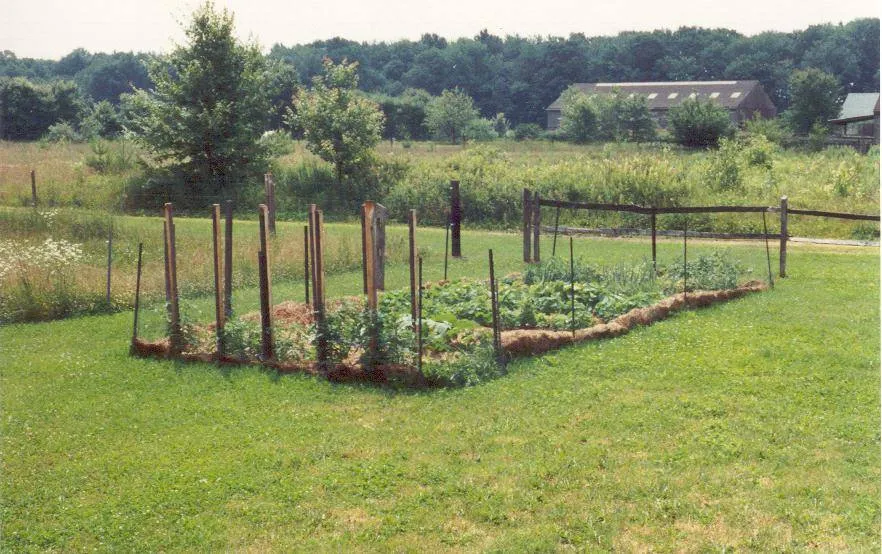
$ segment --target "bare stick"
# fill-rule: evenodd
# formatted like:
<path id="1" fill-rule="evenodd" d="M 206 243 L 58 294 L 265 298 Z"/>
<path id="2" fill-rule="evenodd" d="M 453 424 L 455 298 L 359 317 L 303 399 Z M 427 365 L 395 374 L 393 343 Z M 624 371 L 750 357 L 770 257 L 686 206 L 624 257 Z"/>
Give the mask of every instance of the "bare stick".
<path id="1" fill-rule="evenodd" d="M 569 236 L 570 262 L 570 285 L 571 307 L 571 329 L 574 337 L 575 335 L 576 326 L 575 319 L 575 298 L 574 275 L 574 265 L 573 242 L 573 236 Z"/>
<path id="2" fill-rule="evenodd" d="M 266 204 L 268 208 L 268 225 L 269 231 L 272 235 L 276 235 L 276 224 L 275 185 L 272 173 L 267 173 L 264 175 L 265 181 L 265 190 Z"/>
<path id="3" fill-rule="evenodd" d="M 765 244 L 767 256 L 767 260 L 769 283 L 770 287 L 774 289 L 774 282 L 772 274 L 771 262 L 770 257 L 770 250 L 768 238 L 768 232 L 766 218 L 766 212 L 762 212 L 763 223 L 763 227 Z"/>
<path id="4" fill-rule="evenodd" d="M 108 229 L 107 252 L 106 290 L 106 294 L 105 298 L 107 306 L 111 307 L 111 276 L 112 264 L 113 222 L 111 218 Z"/>
<path id="5" fill-rule="evenodd" d="M 142 259 L 143 243 L 140 241 L 138 248 L 138 257 L 136 275 L 136 285 L 134 305 L 133 330 L 132 335 L 132 339 L 130 347 L 130 354 L 134 353 L 134 346 L 138 336 L 139 311 L 140 301 L 140 289 L 142 269 Z"/>
<path id="6" fill-rule="evenodd" d="M 225 319 L 229 320 L 232 316 L 232 289 L 233 225 L 233 205 L 231 200 L 227 200 L 225 206 L 225 227 L 224 250 L 224 261 L 223 265 L 224 273 L 224 301 Z"/>
<path id="7" fill-rule="evenodd" d="M 409 254 L 408 258 L 409 266 L 409 277 L 412 325 L 415 325 L 417 313 L 417 289 L 416 260 L 416 251 L 415 232 L 417 223 L 416 218 L 416 210 L 409 210 L 408 215 L 408 232 Z"/>
<path id="8" fill-rule="evenodd" d="M 221 212 L 219 204 L 213 204 L 211 213 L 212 221 L 213 270 L 214 276 L 215 299 L 216 339 L 216 355 L 218 359 L 222 358 L 224 354 L 223 334 L 225 321 L 224 314 L 223 288 L 221 258 L 222 254 L 221 249 Z"/>
<path id="9" fill-rule="evenodd" d="M 492 249 L 488 250 L 490 282 L 491 302 L 491 309 L 493 332 L 493 345 L 495 358 L 499 361 L 501 357 L 500 346 L 499 319 L 498 306 L 496 294 L 496 284 L 494 262 Z"/>
<path id="10" fill-rule="evenodd" d="M 37 207 L 38 203 L 36 183 L 35 171 L 33 168 L 30 173 L 31 182 L 32 202 L 33 207 Z"/>
<path id="11" fill-rule="evenodd" d="M 556 210 L 555 223 L 554 227 L 553 244 L 552 257 L 555 257 L 556 253 L 556 243 L 559 230 L 559 220 L 561 208 L 557 206 Z"/>
<path id="12" fill-rule="evenodd" d="M 684 219 L 683 244 L 683 255 L 684 259 L 683 264 L 683 282 L 684 303 L 687 298 L 687 277 L 688 273 L 687 258 L 687 235 L 688 219 Z"/>
<path id="13" fill-rule="evenodd" d="M 422 311 L 423 289 L 422 285 L 423 281 L 423 261 L 422 257 L 418 257 L 418 287 L 419 291 L 418 296 L 418 310 L 417 329 L 418 351 L 417 364 L 419 373 L 422 374 L 423 345 L 422 332 L 422 327 L 423 313 Z"/>
<path id="14" fill-rule="evenodd" d="M 373 201 L 366 201 L 362 207 L 365 222 L 364 231 L 364 239 L 366 262 L 367 306 L 374 311 L 377 307 L 377 293 L 376 289 L 374 238 L 372 221 L 374 216 L 375 204 Z"/>
<path id="15" fill-rule="evenodd" d="M 780 202 L 780 243 L 779 266 L 779 277 L 783 278 L 786 277 L 786 258 L 787 252 L 788 228 L 788 199 L 786 196 L 782 196 Z"/>

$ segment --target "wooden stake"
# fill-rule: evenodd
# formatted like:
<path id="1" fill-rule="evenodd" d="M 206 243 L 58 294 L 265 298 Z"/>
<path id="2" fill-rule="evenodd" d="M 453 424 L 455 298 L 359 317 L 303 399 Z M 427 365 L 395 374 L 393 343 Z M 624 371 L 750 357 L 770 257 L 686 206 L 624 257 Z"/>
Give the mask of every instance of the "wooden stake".
<path id="1" fill-rule="evenodd" d="M 451 230 L 452 239 L 451 243 L 452 257 L 457 258 L 462 257 L 461 248 L 461 223 L 462 217 L 460 193 L 460 185 L 459 181 L 453 180 L 450 186 L 450 200 L 451 204 L 450 208 L 452 229 Z"/>
<path id="2" fill-rule="evenodd" d="M 448 279 L 448 267 L 449 245 L 449 240 L 450 228 L 451 222 L 449 212 L 446 219 L 445 234 L 445 244 L 444 267 L 444 273 L 443 278 L 446 282 Z"/>
<path id="3" fill-rule="evenodd" d="M 409 279 L 411 307 L 411 318 L 414 330 L 417 316 L 417 297 L 416 252 L 416 247 L 415 234 L 417 222 L 416 217 L 416 210 L 411 209 L 408 213 L 408 232 L 409 254 L 408 260 L 409 262 Z"/>
<path id="4" fill-rule="evenodd" d="M 305 225 L 303 229 L 304 241 L 304 275 L 305 299 L 304 301 L 306 305 L 310 305 L 310 259 L 309 234 L 308 225 Z"/>
<path id="5" fill-rule="evenodd" d="M 767 255 L 767 262 L 769 282 L 770 287 L 774 289 L 774 282 L 772 274 L 770 255 L 770 250 L 768 236 L 768 232 L 766 218 L 766 212 L 762 212 L 763 224 L 765 246 Z"/>
<path id="6" fill-rule="evenodd" d="M 136 275 L 136 285 L 134 307 L 133 328 L 130 349 L 130 354 L 135 353 L 135 345 L 138 335 L 139 312 L 140 298 L 140 289 L 142 269 L 142 259 L 143 243 L 140 241 L 138 248 L 138 257 Z"/>
<path id="7" fill-rule="evenodd" d="M 367 267 L 367 242 L 368 224 L 365 218 L 365 208 L 363 204 L 359 213 L 360 217 L 362 237 L 362 265 L 363 287 L 363 294 L 367 295 L 368 291 L 367 278 L 368 280 Z"/>
<path id="8" fill-rule="evenodd" d="M 112 262 L 112 253 L 113 231 L 113 223 L 111 218 L 108 229 L 107 252 L 106 288 L 106 293 L 105 300 L 108 307 L 111 307 L 111 284 Z"/>
<path id="9" fill-rule="evenodd" d="M 536 191 L 532 205 L 533 209 L 533 257 L 532 261 L 536 263 L 540 262 L 540 236 L 541 214 L 540 195 Z"/>
<path id="10" fill-rule="evenodd" d="M 275 192 L 275 185 L 272 173 L 267 173 L 264 175 L 265 181 L 265 190 L 266 204 L 268 208 L 268 224 L 269 232 L 274 236 L 276 233 L 276 215 Z"/>
<path id="11" fill-rule="evenodd" d="M 35 171 L 33 168 L 30 173 L 31 184 L 32 200 L 32 206 L 36 208 L 38 204 L 37 190 L 36 183 Z"/>
<path id="12" fill-rule="evenodd" d="M 556 253 L 556 243 L 559 230 L 559 218 L 561 209 L 559 205 L 556 209 L 555 224 L 554 228 L 553 243 L 552 257 L 555 257 Z"/>
<path id="13" fill-rule="evenodd" d="M 787 252 L 788 228 L 788 200 L 787 196 L 782 196 L 780 202 L 780 242 L 779 265 L 779 277 L 784 278 L 786 277 L 786 258 Z"/>
<path id="14" fill-rule="evenodd" d="M 422 331 L 422 326 L 423 314 L 422 309 L 423 291 L 422 287 L 423 279 L 423 261 L 422 257 L 418 257 L 418 297 L 417 330 L 417 336 L 418 346 L 417 351 L 418 355 L 417 360 L 417 367 L 420 374 L 422 374 L 423 344 Z"/>
<path id="15" fill-rule="evenodd" d="M 272 311 L 270 260 L 267 236 L 269 232 L 268 222 L 269 218 L 268 207 L 264 204 L 259 204 L 259 228 L 260 248 L 258 255 L 260 290 L 261 323 L 262 333 L 261 338 L 262 356 L 264 360 L 273 360 L 274 354 L 271 309 Z"/>
<path id="16" fill-rule="evenodd" d="M 222 254 L 221 249 L 221 213 L 220 204 L 213 204 L 211 213 L 212 225 L 213 265 L 215 297 L 216 341 L 216 355 L 218 359 L 222 358 L 224 354 L 223 334 L 225 319 L 225 315 L 223 293 L 223 283 L 221 259 Z"/>
<path id="17" fill-rule="evenodd" d="M 168 232 L 166 223 L 163 221 L 163 238 L 164 260 L 164 273 L 165 295 L 165 300 L 168 312 L 168 318 L 170 321 L 171 314 L 170 310 L 171 288 L 171 284 L 169 270 Z"/>
<path id="18" fill-rule="evenodd" d="M 224 250 L 224 261 L 223 265 L 224 273 L 224 301 L 225 319 L 228 320 L 232 317 L 232 279 L 233 237 L 233 205 L 231 200 L 227 200 L 225 206 L 225 227 Z"/>
<path id="19" fill-rule="evenodd" d="M 173 207 L 171 202 L 164 205 L 168 258 L 168 271 L 170 299 L 169 306 L 169 316 L 170 356 L 177 356 L 183 349 L 180 321 L 179 301 L 176 268 L 176 248 L 175 227 L 173 219 Z"/>
<path id="20" fill-rule="evenodd" d="M 365 263 L 367 294 L 366 293 L 368 309 L 376 310 L 377 306 L 377 297 L 375 267 L 375 255 L 373 227 L 372 222 L 374 217 L 375 205 L 374 201 L 366 201 L 362 207 L 362 211 L 365 222 L 363 236 L 363 241 L 365 253 Z"/>
<path id="21" fill-rule="evenodd" d="M 526 263 L 530 263 L 532 259 L 531 242 L 531 229 L 533 213 L 532 212 L 532 194 L 530 190 L 524 187 L 523 192 L 523 261 Z"/>

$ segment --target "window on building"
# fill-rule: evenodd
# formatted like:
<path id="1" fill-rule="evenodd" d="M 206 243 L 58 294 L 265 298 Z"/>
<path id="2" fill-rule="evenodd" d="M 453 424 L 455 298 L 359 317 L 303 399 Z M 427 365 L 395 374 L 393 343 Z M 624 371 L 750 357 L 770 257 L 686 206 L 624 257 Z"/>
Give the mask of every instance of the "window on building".
<path id="1" fill-rule="evenodd" d="M 695 99 L 697 97 L 697 93 L 693 92 L 691 93 L 690 93 L 688 98 L 691 99 Z"/>
<path id="2" fill-rule="evenodd" d="M 713 92 L 708 96 L 712 99 L 715 99 L 719 97 L 721 93 L 717 92 Z"/>
<path id="3" fill-rule="evenodd" d="M 741 92 L 739 91 L 731 93 L 730 98 L 738 98 L 741 96 Z"/>
<path id="4" fill-rule="evenodd" d="M 678 95 L 678 93 L 674 92 L 676 93 L 671 93 L 666 97 L 669 99 L 675 99 Z"/>
<path id="5" fill-rule="evenodd" d="M 651 93 L 648 95 L 648 99 L 654 99 L 659 95 L 656 93 Z"/>

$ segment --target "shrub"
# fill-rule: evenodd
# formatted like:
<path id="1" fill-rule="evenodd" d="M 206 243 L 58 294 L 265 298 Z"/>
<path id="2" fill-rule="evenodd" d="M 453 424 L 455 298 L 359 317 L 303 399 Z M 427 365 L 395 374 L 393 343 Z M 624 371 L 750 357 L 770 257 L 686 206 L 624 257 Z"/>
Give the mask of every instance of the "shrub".
<path id="1" fill-rule="evenodd" d="M 561 111 L 560 128 L 563 134 L 570 140 L 577 143 L 586 143 L 596 138 L 599 131 L 598 113 L 594 103 L 587 95 L 575 88 L 571 87 L 562 94 L 562 101 L 563 105 Z"/>
<path id="2" fill-rule="evenodd" d="M 705 175 L 706 180 L 711 188 L 717 190 L 732 190 L 740 188 L 742 184 L 742 176 L 740 159 L 741 154 L 737 140 L 722 139 L 718 150 L 712 153 Z"/>
<path id="3" fill-rule="evenodd" d="M 543 130 L 538 124 L 532 123 L 521 123 L 514 127 L 514 138 L 519 141 L 524 140 L 530 140 L 539 138 L 542 134 Z"/>
<path id="4" fill-rule="evenodd" d="M 745 160 L 748 166 L 761 167 L 768 169 L 772 169 L 773 165 L 773 158 L 776 148 L 775 144 L 769 140 L 762 134 L 756 134 L 754 135 L 748 135 L 742 142 L 742 149 Z"/>
<path id="5" fill-rule="evenodd" d="M 685 100 L 681 105 L 672 108 L 669 112 L 670 123 L 675 140 L 680 144 L 691 147 L 706 147 L 718 145 L 719 139 L 731 136 L 734 131 L 728 112 L 723 108 L 718 106 L 711 100 L 704 101 L 698 98 Z"/>
<path id="6" fill-rule="evenodd" d="M 68 121 L 60 121 L 49 126 L 49 127 L 43 139 L 49 142 L 64 143 L 80 142 L 84 139 L 82 137 Z"/>
<path id="7" fill-rule="evenodd" d="M 475 118 L 467 123 L 462 132 L 463 139 L 477 141 L 489 141 L 498 137 L 494 127 L 494 121 L 480 118 Z"/>

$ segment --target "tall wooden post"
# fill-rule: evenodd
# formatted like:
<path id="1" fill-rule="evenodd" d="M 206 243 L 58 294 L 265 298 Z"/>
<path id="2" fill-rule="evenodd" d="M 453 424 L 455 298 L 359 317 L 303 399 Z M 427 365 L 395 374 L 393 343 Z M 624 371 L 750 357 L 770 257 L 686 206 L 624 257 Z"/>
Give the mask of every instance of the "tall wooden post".
<path id="1" fill-rule="evenodd" d="M 368 291 L 368 286 L 367 281 L 368 277 L 367 268 L 367 244 L 366 235 L 368 231 L 369 224 L 365 217 L 365 205 L 363 204 L 359 213 L 361 226 L 362 240 L 362 266 L 363 288 L 363 294 L 367 295 Z"/>
<path id="2" fill-rule="evenodd" d="M 270 265 L 267 236 L 269 232 L 269 208 L 264 204 L 259 204 L 259 226 L 260 248 L 258 253 L 261 319 L 261 351 L 263 360 L 270 360 L 274 358 L 271 309 L 272 310 Z"/>
<path id="3" fill-rule="evenodd" d="M 499 318 L 498 303 L 495 274 L 494 262 L 492 249 L 488 249 L 491 302 L 491 313 L 493 337 L 493 342 L 494 354 L 498 363 L 501 359 L 501 338 L 499 324 Z"/>
<path id="4" fill-rule="evenodd" d="M 362 206 L 362 211 L 365 224 L 363 228 L 363 241 L 365 257 L 365 269 L 367 294 L 366 292 L 368 309 L 376 310 L 377 306 L 377 295 L 375 270 L 376 268 L 374 236 L 372 223 L 374 218 L 376 206 L 373 201 L 366 201 Z"/>
<path id="5" fill-rule="evenodd" d="M 780 202 L 780 242 L 779 265 L 779 277 L 783 278 L 786 277 L 786 258 L 787 252 L 788 228 L 788 200 L 787 196 L 782 196 Z"/>
<path id="6" fill-rule="evenodd" d="M 371 223 L 371 230 L 373 234 L 375 290 L 380 291 L 385 290 L 385 257 L 386 239 L 385 235 L 386 223 L 388 219 L 388 211 L 383 205 L 376 203 Z"/>
<path id="7" fill-rule="evenodd" d="M 555 257 L 556 253 L 556 246 L 557 238 L 559 231 L 559 221 L 560 213 L 561 209 L 559 204 L 556 209 L 555 216 L 555 221 L 553 239 L 552 253 L 552 257 Z"/>
<path id="8" fill-rule="evenodd" d="M 416 253 L 417 251 L 415 239 L 415 234 L 417 222 L 416 217 L 416 210 L 411 209 L 408 213 L 408 231 L 409 257 L 408 255 L 411 313 L 411 320 L 415 330 L 417 314 L 417 286 L 416 263 Z"/>
<path id="9" fill-rule="evenodd" d="M 462 216 L 460 192 L 460 185 L 459 181 L 453 180 L 450 186 L 450 194 L 451 232 L 451 255 L 455 258 L 462 257 L 461 248 L 461 226 Z"/>
<path id="10" fill-rule="evenodd" d="M 164 270 L 165 300 L 168 312 L 168 319 L 170 320 L 171 283 L 169 269 L 168 233 L 167 228 L 164 221 L 163 226 L 163 232 Z"/>
<path id="11" fill-rule="evenodd" d="M 324 292 L 323 251 L 323 214 L 313 203 L 310 207 L 310 252 L 312 256 L 313 302 L 313 307 L 317 330 L 317 361 L 322 369 L 326 371 L 329 355 L 329 347 L 327 335 L 327 328 L 325 319 Z"/>
<path id="12" fill-rule="evenodd" d="M 275 190 L 275 183 L 272 173 L 267 173 L 264 175 L 265 183 L 265 192 L 266 204 L 268 208 L 268 226 L 269 232 L 274 236 L 276 232 L 276 213 Z"/>
<path id="13" fill-rule="evenodd" d="M 170 355 L 175 356 L 179 354 L 183 348 L 180 321 L 179 301 L 176 268 L 176 254 L 175 227 L 173 219 L 173 207 L 171 202 L 164 204 L 165 227 L 166 233 L 166 246 L 168 254 L 167 263 L 167 270 L 169 285 L 169 321 Z"/>
<path id="14" fill-rule="evenodd" d="M 223 264 L 224 274 L 224 310 L 225 319 L 230 319 L 232 315 L 232 289 L 233 225 L 233 205 L 231 200 L 227 200 L 225 206 L 225 227 L 224 250 L 224 260 Z"/>
<path id="15" fill-rule="evenodd" d="M 303 227 L 304 241 L 304 270 L 305 304 L 310 305 L 310 246 L 308 225 Z"/>
<path id="16" fill-rule="evenodd" d="M 524 187 L 523 192 L 523 261 L 528 264 L 532 259 L 531 242 L 531 229 L 533 213 L 532 212 L 532 194 L 530 190 Z"/>
<path id="17" fill-rule="evenodd" d="M 32 203 L 33 207 L 37 207 L 38 202 L 37 193 L 36 182 L 35 171 L 33 168 L 30 173 L 31 185 L 32 199 Z"/>
<path id="18" fill-rule="evenodd" d="M 140 289 L 142 269 L 142 259 L 143 243 L 141 242 L 138 247 L 138 257 L 136 275 L 136 284 L 134 304 L 133 328 L 130 349 L 130 354 L 135 353 L 135 345 L 138 335 L 139 312 L 140 302 Z"/>
<path id="19" fill-rule="evenodd" d="M 225 317 L 223 294 L 222 272 L 221 257 L 223 254 L 221 251 L 221 210 L 219 204 L 213 204 L 211 213 L 212 223 L 213 263 L 215 296 L 216 354 L 218 359 L 222 358 L 224 354 L 223 333 L 224 329 Z"/>
<path id="20" fill-rule="evenodd" d="M 540 236 L 541 214 L 540 195 L 536 191 L 532 205 L 533 211 L 533 257 L 532 261 L 536 263 L 540 262 Z"/>
<path id="21" fill-rule="evenodd" d="M 106 293 L 105 300 L 108 307 L 111 305 L 111 285 L 112 263 L 113 239 L 113 224 L 111 219 L 108 229 L 107 252 L 106 288 Z"/>

